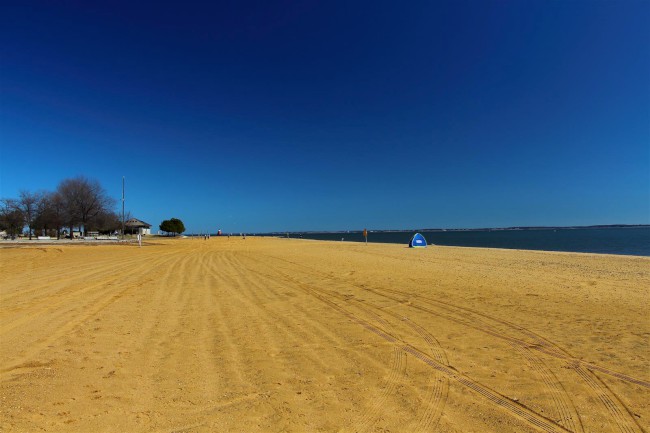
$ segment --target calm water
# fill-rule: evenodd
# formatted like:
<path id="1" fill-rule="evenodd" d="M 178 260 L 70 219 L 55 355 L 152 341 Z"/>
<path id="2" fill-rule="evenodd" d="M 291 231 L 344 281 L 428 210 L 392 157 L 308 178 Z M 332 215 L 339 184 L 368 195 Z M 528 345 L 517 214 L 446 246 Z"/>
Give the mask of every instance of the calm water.
<path id="1" fill-rule="evenodd" d="M 460 246 L 517 249 L 614 254 L 650 256 L 650 227 L 637 228 L 570 229 L 544 230 L 465 231 L 430 232 L 421 231 L 429 244 L 452 246 Z M 306 239 L 329 240 L 339 240 L 363 242 L 364 240 L 362 232 L 349 232 L 347 233 L 324 233 L 290 234 L 290 237 L 302 237 Z M 411 237 L 416 232 L 408 231 L 402 232 L 378 233 L 369 232 L 367 242 L 396 243 L 407 245 Z"/>

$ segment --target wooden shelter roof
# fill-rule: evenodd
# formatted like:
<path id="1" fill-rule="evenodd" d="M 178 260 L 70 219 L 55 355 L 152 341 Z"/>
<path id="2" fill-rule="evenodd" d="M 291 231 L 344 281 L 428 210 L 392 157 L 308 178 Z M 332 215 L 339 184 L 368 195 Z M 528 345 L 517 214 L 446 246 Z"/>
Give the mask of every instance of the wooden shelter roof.
<path id="1" fill-rule="evenodd" d="M 150 228 L 151 226 L 152 225 L 145 222 L 135 218 L 131 218 L 125 222 L 125 226 L 131 228 L 139 228 L 141 227 L 146 228 Z"/>

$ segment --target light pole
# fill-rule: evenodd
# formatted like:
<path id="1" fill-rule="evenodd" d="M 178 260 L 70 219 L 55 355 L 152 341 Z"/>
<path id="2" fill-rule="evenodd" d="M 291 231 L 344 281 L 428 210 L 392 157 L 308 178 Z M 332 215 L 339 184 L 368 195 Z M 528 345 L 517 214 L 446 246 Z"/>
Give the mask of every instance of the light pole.
<path id="1" fill-rule="evenodd" d="M 122 201 L 122 240 L 126 239 L 125 238 L 125 213 L 124 209 L 125 203 L 125 178 L 123 175 Z"/>

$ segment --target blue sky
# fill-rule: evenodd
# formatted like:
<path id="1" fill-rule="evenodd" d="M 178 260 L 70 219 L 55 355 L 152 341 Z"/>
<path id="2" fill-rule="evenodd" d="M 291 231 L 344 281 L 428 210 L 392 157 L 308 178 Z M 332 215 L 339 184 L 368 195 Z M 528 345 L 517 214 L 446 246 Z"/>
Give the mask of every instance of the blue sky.
<path id="1" fill-rule="evenodd" d="M 19 190 L 54 190 L 62 179 L 82 175 L 98 180 L 114 198 L 120 199 L 122 176 L 126 178 L 128 212 L 156 226 L 164 219 L 181 218 L 190 232 L 223 230 L 237 232 L 541 225 L 576 225 L 650 222 L 650 3 L 646 1 L 480 1 L 432 2 L 241 1 L 200 3 L 80 2 L 17 2 L 3 5 L 0 15 L 1 58 L 0 85 L 0 197 L 17 197 Z"/>

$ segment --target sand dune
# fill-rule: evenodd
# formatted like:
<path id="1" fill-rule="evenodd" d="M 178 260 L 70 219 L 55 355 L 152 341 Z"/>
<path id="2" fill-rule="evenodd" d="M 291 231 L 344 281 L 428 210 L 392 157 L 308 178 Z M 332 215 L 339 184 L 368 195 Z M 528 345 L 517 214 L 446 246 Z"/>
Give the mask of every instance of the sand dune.
<path id="1" fill-rule="evenodd" d="M 650 322 L 648 318 L 650 258 L 443 247 L 414 250 L 397 245 L 254 238 L 199 240 L 152 240 L 142 247 L 123 245 L 0 248 L 0 429 L 7 432 L 58 431 L 93 432 L 278 432 L 282 431 L 403 432 L 641 432 L 650 430 Z"/>

